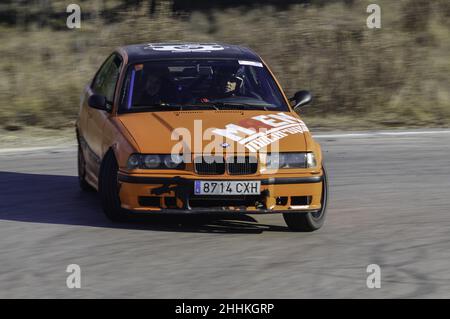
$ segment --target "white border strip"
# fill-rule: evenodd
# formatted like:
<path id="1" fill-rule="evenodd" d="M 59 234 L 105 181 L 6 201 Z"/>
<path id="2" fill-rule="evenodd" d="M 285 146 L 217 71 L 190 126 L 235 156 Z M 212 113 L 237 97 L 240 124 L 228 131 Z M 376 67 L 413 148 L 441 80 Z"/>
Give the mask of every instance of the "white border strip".
<path id="1" fill-rule="evenodd" d="M 450 130 L 437 130 L 435 131 L 402 131 L 380 132 L 356 133 L 329 134 L 313 134 L 313 137 L 318 139 L 325 138 L 347 138 L 370 137 L 387 137 L 410 136 L 431 135 L 435 135 L 450 134 Z"/>
<path id="2" fill-rule="evenodd" d="M 8 154 L 12 153 L 12 154 L 16 153 L 29 152 L 37 152 L 42 151 L 53 150 L 66 151 L 73 150 L 73 147 L 77 145 L 75 144 L 69 144 L 65 145 L 53 146 L 31 147 L 15 148 L 10 148 L 0 149 L 0 154 Z"/>
<path id="3" fill-rule="evenodd" d="M 313 137 L 318 139 L 333 138 L 344 138 L 377 137 L 388 137 L 409 136 L 432 135 L 439 135 L 450 134 L 450 130 L 436 130 L 434 131 L 398 131 L 384 132 L 380 131 L 378 132 L 356 133 L 320 134 L 313 134 Z M 52 150 L 67 151 L 72 151 L 77 144 L 69 144 L 65 145 L 34 147 L 10 148 L 0 149 L 0 154 L 10 154 L 26 152 L 35 152 Z"/>

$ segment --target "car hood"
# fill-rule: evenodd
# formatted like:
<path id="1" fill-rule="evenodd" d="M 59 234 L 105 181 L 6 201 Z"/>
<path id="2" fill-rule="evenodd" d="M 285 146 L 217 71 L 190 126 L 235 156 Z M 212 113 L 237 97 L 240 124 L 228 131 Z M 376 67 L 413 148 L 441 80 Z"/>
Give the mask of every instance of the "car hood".
<path id="1" fill-rule="evenodd" d="M 295 152 L 307 150 L 308 129 L 296 114 L 287 112 L 249 111 L 218 111 L 208 110 L 206 111 L 175 111 L 136 113 L 122 114 L 118 118 L 134 139 L 138 146 L 141 153 L 170 153 L 176 145 L 181 145 L 180 141 L 194 153 L 199 153 L 206 149 L 210 150 L 214 147 L 229 148 L 234 150 L 257 151 L 263 150 L 285 152 Z"/>

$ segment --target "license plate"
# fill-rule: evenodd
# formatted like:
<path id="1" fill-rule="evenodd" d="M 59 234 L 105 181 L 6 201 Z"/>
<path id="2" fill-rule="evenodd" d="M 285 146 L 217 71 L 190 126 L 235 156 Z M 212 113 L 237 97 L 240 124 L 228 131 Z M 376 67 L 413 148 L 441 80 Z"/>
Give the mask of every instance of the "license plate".
<path id="1" fill-rule="evenodd" d="M 195 181 L 194 192 L 197 195 L 260 195 L 260 181 Z"/>

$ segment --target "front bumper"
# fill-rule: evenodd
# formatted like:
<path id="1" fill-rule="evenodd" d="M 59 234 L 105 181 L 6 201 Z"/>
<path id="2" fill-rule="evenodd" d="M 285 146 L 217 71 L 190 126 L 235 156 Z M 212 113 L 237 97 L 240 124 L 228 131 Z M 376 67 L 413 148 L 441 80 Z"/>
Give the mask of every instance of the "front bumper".
<path id="1" fill-rule="evenodd" d="M 296 177 L 254 178 L 245 177 L 239 178 L 202 178 L 190 176 L 186 177 L 177 176 L 172 177 L 133 175 L 119 172 L 118 179 L 120 187 L 120 197 L 123 208 L 136 212 L 185 213 L 225 213 L 265 214 L 298 212 L 318 212 L 321 208 L 322 185 L 323 179 L 322 175 L 312 175 Z M 207 179 L 228 181 L 237 180 L 261 180 L 261 195 L 220 196 L 204 196 L 194 195 L 194 184 L 196 180 L 209 180 Z"/>

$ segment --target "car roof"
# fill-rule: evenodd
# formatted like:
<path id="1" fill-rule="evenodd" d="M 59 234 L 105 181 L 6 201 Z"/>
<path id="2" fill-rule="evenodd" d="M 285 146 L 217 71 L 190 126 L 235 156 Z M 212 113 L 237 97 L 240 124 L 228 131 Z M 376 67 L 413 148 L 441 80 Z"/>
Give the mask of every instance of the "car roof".
<path id="1" fill-rule="evenodd" d="M 261 62 L 261 58 L 254 52 L 248 48 L 240 46 L 221 43 L 211 43 L 203 42 L 199 43 L 187 42 L 177 42 L 175 43 L 151 43 L 130 45 L 121 47 L 126 53 L 128 56 L 128 63 L 137 63 L 145 61 L 169 59 L 203 59 L 207 58 L 220 59 L 232 59 L 256 61 Z"/>

